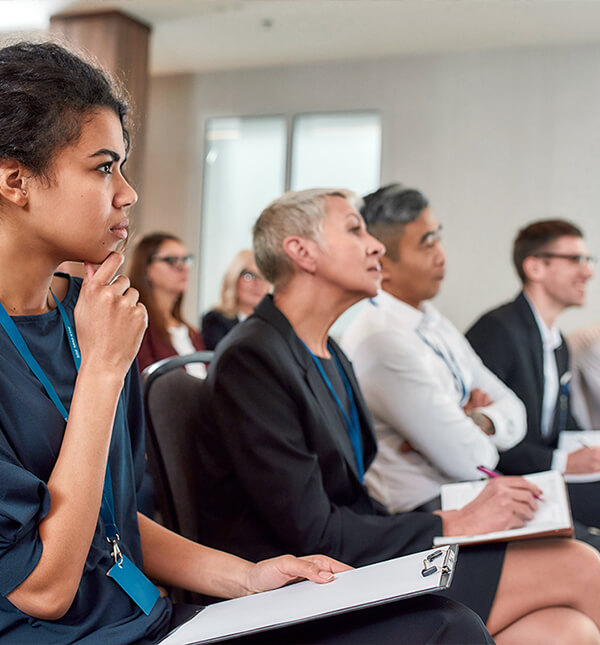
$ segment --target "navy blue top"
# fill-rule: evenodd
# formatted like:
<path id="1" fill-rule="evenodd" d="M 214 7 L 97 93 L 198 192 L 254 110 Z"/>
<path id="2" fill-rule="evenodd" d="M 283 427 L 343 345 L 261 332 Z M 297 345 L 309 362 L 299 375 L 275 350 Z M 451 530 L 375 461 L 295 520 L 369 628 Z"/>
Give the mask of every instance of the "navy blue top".
<path id="1" fill-rule="evenodd" d="M 26 615 L 4 598 L 28 577 L 39 561 L 43 549 L 37 525 L 49 512 L 50 494 L 46 484 L 57 459 L 65 428 L 65 422 L 2 328 L 0 327 L 0 637 L 1 643 L 87 644 L 124 644 L 145 639 L 154 640 L 167 632 L 171 614 L 170 601 L 160 598 L 149 616 L 145 615 L 106 573 L 113 563 L 104 533 L 103 521 L 99 518 L 74 602 L 64 617 L 56 621 L 42 621 Z M 140 538 L 136 512 L 136 494 L 141 484 L 144 471 L 144 423 L 138 373 L 135 364 L 128 373 L 118 404 L 111 441 L 109 460 L 113 485 L 116 521 L 122 540 L 120 547 L 138 567 L 143 568 Z M 59 311 L 55 310 L 39 315 L 12 317 L 36 359 L 54 386 L 64 405 L 69 410 L 76 377 L 76 371 Z M 81 286 L 81 280 L 71 277 L 63 304 L 74 328 L 73 312 Z"/>

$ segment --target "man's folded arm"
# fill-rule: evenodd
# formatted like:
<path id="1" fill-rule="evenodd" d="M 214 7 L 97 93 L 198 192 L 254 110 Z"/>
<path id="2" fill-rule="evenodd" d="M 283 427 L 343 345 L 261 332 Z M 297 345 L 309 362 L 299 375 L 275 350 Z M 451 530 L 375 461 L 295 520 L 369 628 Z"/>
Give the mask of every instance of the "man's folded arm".
<path id="1" fill-rule="evenodd" d="M 497 464 L 498 454 L 491 437 L 485 435 L 472 419 L 467 416 L 454 398 L 441 388 L 434 372 L 434 366 L 421 351 L 408 341 L 398 342 L 398 334 L 391 332 L 374 335 L 361 344 L 359 352 L 368 352 L 371 356 L 369 372 L 360 375 L 359 380 L 372 413 L 409 442 L 413 449 L 421 454 L 447 476 L 457 480 L 478 478 L 480 474 L 476 467 L 481 464 L 492 467 Z"/>

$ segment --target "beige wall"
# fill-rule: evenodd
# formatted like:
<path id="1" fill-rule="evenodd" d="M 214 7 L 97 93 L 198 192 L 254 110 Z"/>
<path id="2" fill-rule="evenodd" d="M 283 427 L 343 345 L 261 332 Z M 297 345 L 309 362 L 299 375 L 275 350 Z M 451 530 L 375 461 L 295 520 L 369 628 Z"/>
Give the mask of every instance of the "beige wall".
<path id="1" fill-rule="evenodd" d="M 271 69 L 152 79 L 142 215 L 143 231 L 164 227 L 183 236 L 190 248 L 197 250 L 200 231 L 204 120 L 209 116 L 275 114 L 367 108 L 381 111 L 383 124 L 382 182 L 399 180 L 424 190 L 443 225 L 449 273 L 436 304 L 463 330 L 483 310 L 511 297 L 519 287 L 509 260 L 511 241 L 517 228 L 535 218 L 566 215 L 584 227 L 591 252 L 600 253 L 600 226 L 597 212 L 600 200 L 600 45 L 596 46 L 529 49 Z M 587 308 L 567 313 L 561 321 L 565 330 L 600 318 L 599 279 L 591 283 Z M 194 292 L 188 300 L 188 314 L 195 320 Z"/>
<path id="2" fill-rule="evenodd" d="M 155 80 L 150 84 L 149 109 L 146 137 L 146 154 L 144 162 L 144 196 L 136 207 L 137 220 L 134 224 L 134 234 L 131 239 L 131 248 L 140 236 L 153 231 L 164 231 L 177 235 L 184 241 L 190 252 L 198 253 L 200 234 L 200 213 L 198 190 L 201 185 L 202 166 L 199 147 L 195 143 L 195 139 L 202 140 L 201 132 L 196 133 L 197 120 L 194 116 L 194 100 L 192 79 L 188 76 L 171 76 Z M 191 323 L 197 324 L 196 297 L 198 286 L 197 273 L 193 270 L 186 304 L 186 315 Z"/>

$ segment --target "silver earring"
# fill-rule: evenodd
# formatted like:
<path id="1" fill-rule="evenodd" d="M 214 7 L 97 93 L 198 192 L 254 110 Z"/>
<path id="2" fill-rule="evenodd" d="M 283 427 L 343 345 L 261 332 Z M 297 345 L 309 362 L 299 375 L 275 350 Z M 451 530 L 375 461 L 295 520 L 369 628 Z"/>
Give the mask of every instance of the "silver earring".
<path id="1" fill-rule="evenodd" d="M 27 190 L 23 189 L 22 188 L 22 193 L 24 196 L 27 195 Z"/>

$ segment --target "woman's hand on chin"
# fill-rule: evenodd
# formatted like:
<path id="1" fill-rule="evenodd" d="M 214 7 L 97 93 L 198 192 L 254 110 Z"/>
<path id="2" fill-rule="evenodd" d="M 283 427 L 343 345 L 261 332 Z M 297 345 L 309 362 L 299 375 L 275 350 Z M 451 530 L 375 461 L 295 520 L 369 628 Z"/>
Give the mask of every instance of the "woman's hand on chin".
<path id="1" fill-rule="evenodd" d="M 82 365 L 92 360 L 95 369 L 115 370 L 123 378 L 136 356 L 147 325 L 147 313 L 145 308 L 139 301 L 139 293 L 131 287 L 128 276 L 116 275 L 123 261 L 123 255 L 114 251 L 98 266 L 85 262 L 86 274 L 75 310 L 77 335 L 82 357 Z"/>

